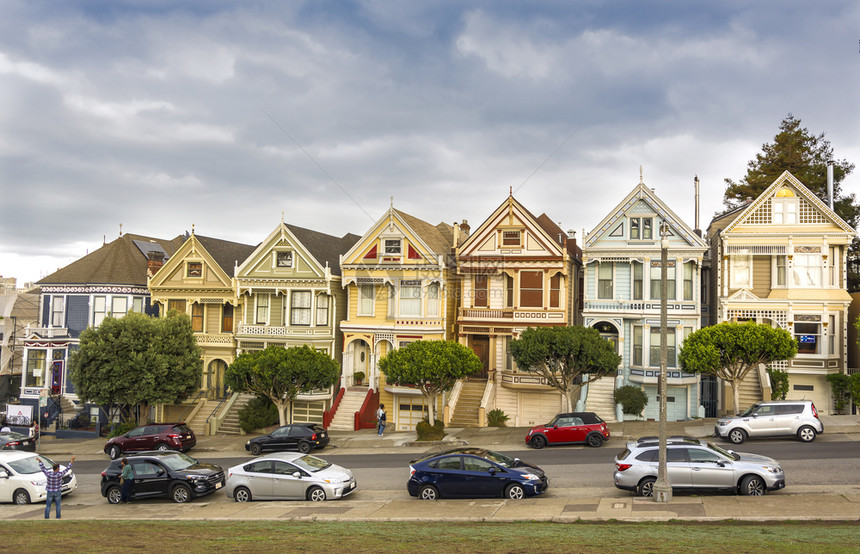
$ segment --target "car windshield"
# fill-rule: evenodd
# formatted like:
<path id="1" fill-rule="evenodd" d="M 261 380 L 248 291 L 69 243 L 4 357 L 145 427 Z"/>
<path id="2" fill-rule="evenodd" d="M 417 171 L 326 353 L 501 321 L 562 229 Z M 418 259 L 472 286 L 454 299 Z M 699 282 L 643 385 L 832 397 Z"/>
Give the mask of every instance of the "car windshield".
<path id="1" fill-rule="evenodd" d="M 515 467 L 517 464 L 517 460 L 505 455 L 498 452 L 488 450 L 484 457 L 489 460 L 494 462 L 504 467 Z"/>
<path id="2" fill-rule="evenodd" d="M 19 440 L 28 438 L 29 436 L 14 432 L 8 432 L 6 433 L 0 433 L 0 440 L 9 441 Z"/>
<path id="3" fill-rule="evenodd" d="M 167 456 L 159 457 L 159 460 L 165 465 L 172 470 L 182 470 L 198 463 L 197 460 L 183 453 L 177 453 Z"/>
<path id="4" fill-rule="evenodd" d="M 39 466 L 39 460 L 46 468 L 51 469 L 55 462 L 47 457 L 42 455 L 37 455 L 10 462 L 8 464 L 17 474 L 28 474 L 41 473 L 41 470 Z"/>
<path id="5" fill-rule="evenodd" d="M 324 460 L 311 455 L 305 455 L 292 461 L 292 463 L 309 472 L 312 473 L 319 471 L 331 466 L 332 464 Z"/>
<path id="6" fill-rule="evenodd" d="M 736 461 L 740 459 L 740 456 L 737 454 L 724 449 L 714 444 L 715 443 L 708 442 L 707 445 L 709 449 L 714 451 L 728 458 Z"/>

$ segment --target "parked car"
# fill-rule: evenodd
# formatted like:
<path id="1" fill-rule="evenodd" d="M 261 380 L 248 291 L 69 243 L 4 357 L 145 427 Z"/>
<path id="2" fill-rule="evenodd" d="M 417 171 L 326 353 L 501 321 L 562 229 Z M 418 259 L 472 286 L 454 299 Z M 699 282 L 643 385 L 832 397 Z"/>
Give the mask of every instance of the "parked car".
<path id="1" fill-rule="evenodd" d="M 151 497 L 166 496 L 177 503 L 185 503 L 195 498 L 211 494 L 225 485 L 225 477 L 221 466 L 201 462 L 183 453 L 164 451 L 149 451 L 128 456 L 128 460 L 132 467 L 134 475 L 130 493 L 133 500 Z M 101 474 L 101 494 L 112 504 L 119 504 L 121 497 L 120 475 L 122 470 L 120 466 L 121 460 L 114 460 Z"/>
<path id="2" fill-rule="evenodd" d="M 407 484 L 409 494 L 424 500 L 434 500 L 441 497 L 502 497 L 510 499 L 521 499 L 526 496 L 540 495 L 548 489 L 548 479 L 542 469 L 538 467 L 500 453 L 479 448 L 460 448 L 425 456 L 409 463 L 410 477 Z"/>
<path id="3" fill-rule="evenodd" d="M 600 447 L 604 441 L 610 439 L 610 431 L 605 422 L 596 414 L 592 412 L 575 412 L 571 413 L 559 413 L 549 423 L 531 428 L 525 438 L 525 443 L 539 450 L 547 445 L 570 444 L 587 444 L 593 447 Z"/>
<path id="4" fill-rule="evenodd" d="M 302 453 L 307 453 L 314 449 L 321 449 L 329 444 L 330 438 L 326 429 L 319 424 L 311 423 L 295 423 L 280 427 L 267 435 L 254 438 L 246 442 L 245 449 L 258 456 L 265 451 L 281 451 L 295 449 Z"/>
<path id="5" fill-rule="evenodd" d="M 309 454 L 295 453 L 274 453 L 230 468 L 225 491 L 227 496 L 238 502 L 248 502 L 252 500 L 299 500 L 322 501 L 329 499 L 339 499 L 356 491 L 357 483 L 351 471 Z"/>
<path id="6" fill-rule="evenodd" d="M 39 460 L 46 468 L 51 468 L 55 462 L 45 456 L 34 453 L 18 451 L 1 451 L 0 456 L 0 501 L 18 504 L 26 504 L 45 501 L 47 495 L 46 490 L 47 481 L 39 466 Z M 66 495 L 77 489 L 77 480 L 74 472 L 70 471 L 63 477 L 62 494 Z M 61 465 L 61 470 L 65 470 L 65 466 Z"/>
<path id="7" fill-rule="evenodd" d="M 723 438 L 735 444 L 742 444 L 747 438 L 762 437 L 793 436 L 803 442 L 812 442 L 818 434 L 824 433 L 824 427 L 812 400 L 799 400 L 797 401 L 779 401 L 759 402 L 754 404 L 739 416 L 719 418 L 715 426 L 715 436 Z"/>
<path id="8" fill-rule="evenodd" d="M 196 445 L 196 437 L 193 431 L 184 423 L 151 423 L 136 428 L 123 435 L 111 438 L 104 446 L 104 452 L 108 454 L 111 459 L 115 460 L 121 457 L 124 452 L 138 452 L 156 450 L 166 451 L 171 450 L 186 452 Z"/>
<path id="9" fill-rule="evenodd" d="M 0 450 L 21 450 L 35 452 L 36 440 L 34 437 L 15 432 L 8 432 L 0 433 Z"/>
<path id="10" fill-rule="evenodd" d="M 743 495 L 760 496 L 767 491 L 785 488 L 785 474 L 779 463 L 773 459 L 755 454 L 739 453 L 724 449 L 710 442 L 690 437 L 670 437 L 667 441 L 667 477 L 672 489 L 727 489 Z M 659 442 L 657 437 L 647 437 L 634 441 L 627 442 L 627 447 L 615 457 L 614 485 L 620 489 L 634 491 L 640 496 L 653 497 L 658 471 Z"/>

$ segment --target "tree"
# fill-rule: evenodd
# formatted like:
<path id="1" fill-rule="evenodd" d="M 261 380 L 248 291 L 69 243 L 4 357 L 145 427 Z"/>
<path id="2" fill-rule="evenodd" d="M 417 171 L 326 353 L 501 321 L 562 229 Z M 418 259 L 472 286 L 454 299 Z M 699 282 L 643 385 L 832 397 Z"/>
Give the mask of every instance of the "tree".
<path id="1" fill-rule="evenodd" d="M 300 392 L 308 392 L 314 389 L 327 389 L 338 381 L 340 367 L 328 354 L 304 346 L 285 348 L 278 346 L 270 346 L 263 350 L 243 353 L 228 367 L 225 376 L 225 382 L 233 390 L 270 398 L 277 408 L 281 426 L 286 424 L 286 409 Z"/>
<path id="2" fill-rule="evenodd" d="M 739 413 L 739 387 L 749 372 L 760 364 L 769 364 L 776 361 L 792 359 L 798 352 L 797 341 L 786 330 L 752 322 L 737 323 L 731 322 L 723 322 L 694 332 L 684 340 L 679 356 L 681 367 L 684 371 L 712 374 L 730 383 L 733 391 L 734 409 Z"/>
<path id="3" fill-rule="evenodd" d="M 615 351 L 615 346 L 610 342 L 602 338 L 596 329 L 576 325 L 570 326 L 527 328 L 519 338 L 512 341 L 510 347 L 512 355 L 521 371 L 537 373 L 546 379 L 549 385 L 561 392 L 567 401 L 569 408 L 573 409 L 580 396 L 582 386 L 615 372 L 621 362 L 621 357 Z M 587 380 L 583 381 L 584 374 L 590 375 Z"/>
<path id="4" fill-rule="evenodd" d="M 81 400 L 108 406 L 112 418 L 122 406 L 139 405 L 138 421 L 150 403 L 174 403 L 192 393 L 199 387 L 203 364 L 200 350 L 193 336 L 190 319 L 187 315 L 174 312 L 163 318 L 155 318 L 133 312 L 119 319 L 108 316 L 97 328 L 89 327 L 80 336 L 80 349 L 72 354 L 70 362 L 70 377 Z"/>
<path id="5" fill-rule="evenodd" d="M 834 211 L 851 226 L 856 226 L 860 212 L 860 205 L 856 204 L 854 194 L 842 195 L 841 184 L 845 177 L 853 171 L 855 165 L 845 160 L 835 160 L 831 143 L 824 138 L 826 134 L 814 135 L 801 126 L 801 120 L 790 114 L 780 123 L 780 132 L 776 135 L 772 144 L 767 143 L 763 144 L 761 153 L 756 154 L 755 159 L 748 162 L 747 174 L 741 181 L 735 182 L 730 179 L 725 179 L 727 186 L 724 197 L 724 202 L 727 207 L 737 206 L 748 198 L 756 198 L 786 170 L 790 172 L 824 202 L 828 202 L 827 189 L 826 168 L 829 163 L 834 165 Z"/>
<path id="6" fill-rule="evenodd" d="M 475 353 L 467 347 L 454 341 L 428 340 L 420 340 L 411 343 L 404 347 L 390 352 L 379 361 L 380 370 L 385 374 L 387 382 L 418 387 L 428 402 L 428 420 L 434 425 L 436 420 L 435 407 L 437 395 L 452 388 L 457 381 L 481 371 L 482 363 Z"/>

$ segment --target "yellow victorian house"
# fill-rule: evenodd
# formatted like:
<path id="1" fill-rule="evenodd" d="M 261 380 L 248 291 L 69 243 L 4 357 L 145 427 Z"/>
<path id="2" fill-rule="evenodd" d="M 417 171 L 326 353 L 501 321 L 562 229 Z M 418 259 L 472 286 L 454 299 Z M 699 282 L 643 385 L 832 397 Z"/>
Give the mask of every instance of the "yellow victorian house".
<path id="1" fill-rule="evenodd" d="M 772 364 L 789 373 L 788 399 L 810 399 L 825 414 L 833 411 L 833 402 L 827 374 L 846 372 L 848 311 L 851 298 L 846 289 L 846 253 L 855 235 L 854 230 L 787 170 L 755 200 L 715 217 L 708 230 L 711 282 L 711 306 L 716 306 L 710 324 L 726 321 L 756 321 L 785 329 L 797 339 L 800 351 L 793 360 Z M 757 372 L 750 372 L 741 387 L 740 407 L 732 407 L 732 394 L 723 386 L 721 407 L 724 412 L 734 413 L 761 399 L 770 399 L 770 382 L 765 368 L 761 366 Z"/>
<path id="2" fill-rule="evenodd" d="M 343 284 L 347 294 L 347 315 L 340 325 L 343 336 L 342 391 L 336 400 L 336 411 L 330 429 L 372 428 L 375 424 L 375 412 L 380 402 L 386 406 L 388 425 L 397 430 L 414 430 L 417 423 L 426 417 L 425 399 L 417 389 L 388 383 L 378 368 L 378 360 L 391 350 L 418 340 L 446 340 L 454 336 L 457 287 L 451 284 L 449 274 L 456 228 L 443 223 L 435 226 L 396 209 L 392 206 L 340 260 Z"/>

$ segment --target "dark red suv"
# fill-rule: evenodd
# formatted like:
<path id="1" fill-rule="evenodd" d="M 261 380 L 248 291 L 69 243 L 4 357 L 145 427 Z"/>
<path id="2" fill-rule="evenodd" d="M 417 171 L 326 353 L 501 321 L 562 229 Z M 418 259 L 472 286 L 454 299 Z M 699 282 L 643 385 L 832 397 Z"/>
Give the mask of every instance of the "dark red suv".
<path id="1" fill-rule="evenodd" d="M 112 438 L 104 445 L 104 450 L 111 459 L 117 459 L 125 452 L 134 452 L 156 450 L 164 451 L 168 450 L 187 451 L 196 445 L 196 437 L 192 430 L 184 423 L 150 423 L 136 428 L 123 435 Z"/>
<path id="2" fill-rule="evenodd" d="M 610 431 L 604 421 L 593 412 L 576 412 L 572 413 L 561 413 L 555 416 L 552 421 L 544 425 L 539 425 L 532 428 L 525 437 L 526 444 L 538 449 L 550 444 L 572 444 L 583 443 L 593 447 L 600 447 L 605 440 L 610 438 Z"/>

